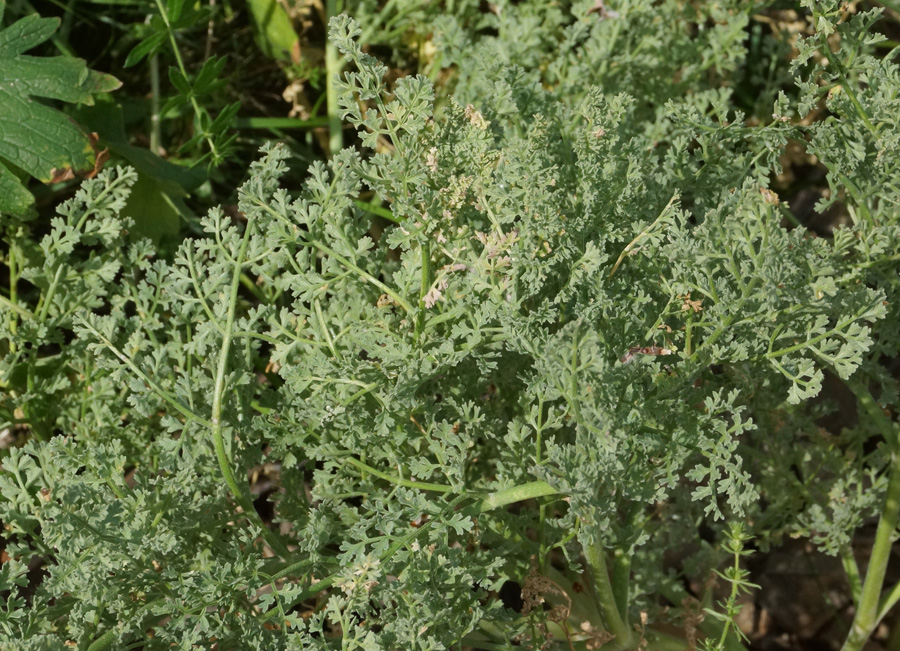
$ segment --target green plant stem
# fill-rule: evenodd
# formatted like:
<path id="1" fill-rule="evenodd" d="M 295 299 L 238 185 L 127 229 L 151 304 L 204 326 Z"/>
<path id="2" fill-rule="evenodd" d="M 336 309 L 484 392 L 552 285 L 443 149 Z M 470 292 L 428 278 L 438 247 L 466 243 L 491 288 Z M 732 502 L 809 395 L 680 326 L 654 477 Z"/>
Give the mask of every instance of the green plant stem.
<path id="1" fill-rule="evenodd" d="M 305 559 L 305 560 L 293 563 L 283 568 L 275 573 L 270 577 L 270 581 L 275 581 L 288 576 L 294 575 L 298 572 L 312 568 L 314 564 L 313 559 Z"/>
<path id="2" fill-rule="evenodd" d="M 659 222 L 668 214 L 670 209 L 679 197 L 677 191 L 671 198 L 655 220 L 641 231 L 621 252 L 609 273 L 608 278 L 613 276 L 625 258 L 640 241 L 651 234 Z"/>
<path id="3" fill-rule="evenodd" d="M 150 151 L 155 155 L 160 155 L 161 139 L 160 102 L 159 55 L 155 53 L 149 57 L 150 77 L 151 92 L 150 103 Z"/>
<path id="4" fill-rule="evenodd" d="M 337 90 L 335 83 L 335 77 L 340 74 L 342 63 L 339 52 L 335 44 L 330 39 L 326 45 L 325 54 L 326 76 L 327 80 L 326 87 L 326 94 L 329 134 L 329 145 L 330 155 L 333 157 L 341 151 L 343 147 L 342 125 L 339 113 Z M 326 0 L 326 14 L 329 19 L 339 13 L 337 0 Z"/>
<path id="5" fill-rule="evenodd" d="M 186 405 L 182 403 L 163 389 L 160 385 L 139 369 L 135 362 L 121 351 L 108 339 L 103 335 L 87 320 L 82 320 L 82 325 L 89 330 L 98 339 L 124 364 L 156 394 L 185 417 L 211 428 L 211 423 L 197 414 Z"/>
<path id="6" fill-rule="evenodd" d="M 638 641 L 633 633 L 629 628 L 625 619 L 618 609 L 613 589 L 610 580 L 604 551 L 598 540 L 593 544 L 584 544 L 584 553 L 588 568 L 588 576 L 592 591 L 608 631 L 614 635 L 615 639 L 610 642 L 610 649 L 632 649 L 636 647 Z"/>
<path id="7" fill-rule="evenodd" d="M 303 129 L 327 126 L 330 124 L 330 119 L 322 117 L 312 117 L 307 119 L 295 118 L 281 118 L 252 117 L 248 118 L 239 118 L 235 120 L 234 128 L 243 129 Z"/>
<path id="8" fill-rule="evenodd" d="M 381 217 L 393 223 L 398 224 L 402 222 L 402 220 L 393 215 L 391 211 L 377 204 L 369 202 L 365 202 L 360 200 L 355 200 L 354 204 L 357 208 Z"/>
<path id="9" fill-rule="evenodd" d="M 882 599 L 879 603 L 877 618 L 880 622 L 900 600 L 900 582 L 898 582 Z"/>
<path id="10" fill-rule="evenodd" d="M 378 288 L 389 296 L 408 313 L 413 312 L 413 307 L 401 296 L 397 292 L 369 274 L 359 267 L 334 251 L 324 244 L 316 240 L 310 240 L 310 244 L 335 259 L 338 263 L 355 272 L 364 280 Z"/>
<path id="11" fill-rule="evenodd" d="M 102 635 L 94 640 L 92 644 L 87 649 L 87 651 L 102 651 L 111 647 L 111 646 L 115 641 L 116 637 L 116 633 L 114 629 L 110 629 Z"/>
<path id="12" fill-rule="evenodd" d="M 367 44 L 377 35 L 383 35 L 386 30 L 385 25 L 385 21 L 390 14 L 394 11 L 397 0 L 387 0 L 378 12 L 372 16 L 372 21 L 364 28 L 360 37 L 360 43 Z M 414 8 L 419 3 L 411 3 Z M 452 12 L 452 9 L 447 10 Z"/>
<path id="13" fill-rule="evenodd" d="M 444 485 L 408 480 L 392 476 L 382 472 L 366 464 L 351 456 L 339 457 L 340 461 L 348 463 L 363 471 L 396 485 L 422 490 L 435 492 L 448 493 L 452 491 L 452 487 Z"/>
<path id="14" fill-rule="evenodd" d="M 736 632 L 736 636 L 740 639 L 742 635 L 741 631 L 738 629 L 734 619 L 735 607 L 741 588 L 740 577 L 741 579 L 741 565 L 742 547 L 735 546 L 733 553 L 733 562 L 730 573 L 728 572 L 718 575 L 729 581 L 731 586 L 730 594 L 725 602 L 720 604 L 726 611 L 727 616 L 723 623 L 724 625 L 718 640 L 717 648 L 724 649 L 729 636 L 729 632 L 733 630 Z M 712 592 L 708 591 L 708 595 L 712 600 Z M 742 544 L 739 540 L 734 545 Z"/>
<path id="15" fill-rule="evenodd" d="M 683 587 L 673 584 L 669 584 L 661 587 L 660 593 L 673 604 L 689 604 L 693 598 L 685 591 Z M 719 637 L 726 626 L 724 622 L 717 618 L 713 617 L 701 617 L 698 628 L 702 634 L 709 638 Z M 747 647 L 742 644 L 735 636 L 726 636 L 725 645 L 725 651 L 747 651 Z M 684 611 L 685 616 L 696 617 L 689 612 Z M 647 636 L 652 640 L 653 636 Z"/>
<path id="16" fill-rule="evenodd" d="M 554 495 L 558 495 L 558 491 L 544 481 L 536 481 L 495 492 L 488 495 L 471 507 L 476 513 L 484 513 L 497 508 L 525 500 Z"/>
<path id="17" fill-rule="evenodd" d="M 176 41 L 174 29 L 172 28 L 166 8 L 161 0 L 155 0 L 156 5 L 164 22 L 178 67 L 185 80 L 190 79 L 179 48 Z M 203 135 L 208 144 L 214 161 L 219 160 L 219 153 L 213 140 L 206 134 Z M 192 92 L 189 100 L 194 110 L 195 116 L 199 117 L 205 113 L 199 105 L 196 98 Z"/>
<path id="18" fill-rule="evenodd" d="M 226 322 L 224 328 L 222 345 L 219 355 L 213 393 L 212 411 L 210 421 L 215 452 L 222 476 L 234 498 L 243 509 L 246 516 L 260 528 L 264 536 L 274 551 L 284 558 L 288 558 L 290 554 L 283 542 L 262 521 L 257 513 L 249 496 L 238 483 L 231 467 L 231 461 L 225 446 L 222 418 L 226 377 L 234 328 L 235 314 L 243 262 L 253 226 L 252 220 L 247 224 L 241 246 L 237 256 L 232 275 Z"/>
<path id="19" fill-rule="evenodd" d="M 538 546 L 539 550 L 538 563 L 541 573 L 546 574 L 547 570 L 547 556 L 546 527 L 546 504 L 542 502 L 539 506 L 538 537 Z M 537 419 L 532 424 L 535 430 L 535 461 L 537 466 L 542 466 L 542 435 L 544 427 L 543 418 L 544 401 L 542 397 L 538 401 Z"/>
<path id="20" fill-rule="evenodd" d="M 858 565 L 854 557 L 852 548 L 849 544 L 843 546 L 840 551 L 842 564 L 850 585 L 853 604 L 858 605 L 862 588 L 862 584 Z"/>
<path id="21" fill-rule="evenodd" d="M 771 351 L 771 346 L 774 342 L 774 338 L 770 343 L 770 349 L 763 357 L 767 359 L 771 359 L 784 356 L 814 345 L 828 338 L 845 331 L 848 326 L 857 321 L 870 310 L 873 304 L 867 304 L 864 308 L 844 321 L 840 322 L 833 328 L 819 335 L 810 338 L 800 343 L 775 351 Z M 875 301 L 881 300 L 876 297 Z"/>
<path id="22" fill-rule="evenodd" d="M 688 359 L 695 361 L 701 351 L 709 349 L 713 343 L 726 333 L 741 313 L 745 304 L 749 300 L 759 281 L 758 277 L 753 277 L 750 282 L 742 291 L 742 296 L 726 318 L 722 322 L 700 345 L 696 346 Z"/>
<path id="23" fill-rule="evenodd" d="M 617 609 L 619 613 L 627 613 L 627 609 L 629 601 L 630 575 L 632 556 L 626 549 L 618 548 L 614 552 L 612 564 L 612 577 L 611 586 Z"/>
<path id="24" fill-rule="evenodd" d="M 580 623 L 585 621 L 595 623 L 599 622 L 599 614 L 593 599 L 589 598 L 578 598 L 579 590 L 585 589 L 578 580 L 583 580 L 580 575 L 565 572 L 555 568 L 552 563 L 548 563 L 546 571 L 541 574 L 558 585 L 568 595 L 573 597 L 569 615 L 569 621 Z"/>
<path id="25" fill-rule="evenodd" d="M 4 297 L 0 295 L 0 306 L 13 312 L 26 319 L 30 319 L 34 318 L 34 314 L 22 307 L 12 300 Z M 15 327 L 11 320 L 10 327 L 11 331 L 15 334 Z"/>
<path id="26" fill-rule="evenodd" d="M 335 360 L 341 360 L 341 355 L 337 350 L 322 311 L 320 301 L 317 297 L 313 302 L 316 315 L 322 335 Z"/>
<path id="27" fill-rule="evenodd" d="M 418 305 L 419 311 L 417 317 L 415 331 L 415 339 L 418 340 L 423 331 L 425 326 L 426 312 L 425 298 L 430 291 L 431 279 L 431 256 L 430 247 L 427 241 L 420 244 L 421 252 L 421 277 L 419 303 Z"/>
<path id="28" fill-rule="evenodd" d="M 886 570 L 892 547 L 892 540 L 900 518 L 900 440 L 897 429 L 884 413 L 863 381 L 852 379 L 846 382 L 857 398 L 858 404 L 887 442 L 891 448 L 890 477 L 870 559 L 855 616 L 848 636 L 841 651 L 860 651 L 886 612 L 879 606 Z"/>
<path id="29" fill-rule="evenodd" d="M 240 281 L 244 288 L 254 295 L 254 296 L 261 304 L 268 304 L 272 301 L 263 292 L 260 288 L 246 273 L 242 273 Z"/>
<path id="30" fill-rule="evenodd" d="M 865 110 L 861 104 L 851 84 L 846 71 L 843 66 L 842 62 L 838 59 L 837 54 L 832 51 L 827 41 L 827 36 L 820 32 L 819 34 L 820 46 L 828 58 L 829 62 L 834 64 L 842 83 L 842 89 L 846 93 L 858 115 L 873 137 L 877 140 L 879 136 L 877 130 L 871 122 Z M 817 18 L 821 15 L 814 11 L 813 16 Z"/>

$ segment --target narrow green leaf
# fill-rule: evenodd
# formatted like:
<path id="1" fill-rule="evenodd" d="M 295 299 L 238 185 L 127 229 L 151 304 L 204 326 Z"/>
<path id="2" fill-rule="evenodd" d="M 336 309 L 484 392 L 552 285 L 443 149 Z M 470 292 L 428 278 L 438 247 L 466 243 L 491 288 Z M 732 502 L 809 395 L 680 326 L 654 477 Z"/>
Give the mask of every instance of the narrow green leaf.
<path id="1" fill-rule="evenodd" d="M 146 57 L 158 51 L 167 38 L 167 34 L 163 31 L 159 31 L 146 38 L 133 48 L 128 55 L 124 64 L 126 68 L 136 65 Z"/>
<path id="2" fill-rule="evenodd" d="M 186 79 L 179 69 L 171 65 L 168 70 L 168 75 L 171 82 L 178 92 L 185 97 L 189 97 L 192 93 L 192 89 L 189 80 Z"/>
<path id="3" fill-rule="evenodd" d="M 184 0 L 167 0 L 167 11 L 169 19 L 171 22 L 177 21 L 181 17 L 184 4 Z"/>
<path id="4" fill-rule="evenodd" d="M 299 38 L 294 28 L 291 20 L 281 3 L 276 0 L 249 0 L 248 4 L 251 12 L 257 43 L 265 55 L 271 58 L 291 62 L 295 53 L 299 51 Z"/>

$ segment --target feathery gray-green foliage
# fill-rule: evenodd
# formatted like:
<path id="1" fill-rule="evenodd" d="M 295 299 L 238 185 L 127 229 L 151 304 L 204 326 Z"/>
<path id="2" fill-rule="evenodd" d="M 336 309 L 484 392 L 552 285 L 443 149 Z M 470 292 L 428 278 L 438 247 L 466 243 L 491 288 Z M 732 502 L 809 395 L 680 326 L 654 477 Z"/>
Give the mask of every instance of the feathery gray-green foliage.
<path id="1" fill-rule="evenodd" d="M 210 211 L 201 237 L 186 239 L 171 260 L 157 259 L 150 244 L 130 241 L 119 213 L 135 177 L 128 169 L 105 170 L 62 207 L 48 234 L 36 242 L 26 221 L 3 221 L 4 262 L 17 289 L 2 295 L 2 417 L 8 427 L 28 424 L 32 438 L 4 456 L 0 487 L 7 560 L 0 567 L 0 644 L 17 648 L 161 648 L 320 649 L 506 649 L 514 638 L 532 648 L 635 649 L 644 636 L 655 649 L 673 643 L 657 625 L 678 621 L 688 593 L 664 565 L 663 552 L 697 542 L 700 521 L 717 537 L 683 564 L 719 574 L 733 589 L 700 625 L 706 649 L 739 649 L 736 596 L 751 588 L 739 562 L 750 540 L 772 545 L 788 532 L 809 535 L 826 551 L 847 555 L 852 532 L 882 509 L 885 492 L 900 491 L 898 426 L 882 410 L 897 407 L 897 385 L 884 363 L 900 346 L 898 325 L 897 100 L 900 78 L 891 58 L 872 56 L 874 11 L 847 16 L 836 2 L 806 3 L 817 31 L 798 43 L 799 57 L 771 71 L 772 92 L 754 100 L 752 121 L 740 110 L 732 84 L 746 54 L 742 36 L 751 10 L 714 2 L 714 27 L 697 42 L 668 25 L 668 41 L 656 42 L 657 22 L 688 22 L 685 3 L 647 1 L 587 12 L 592 3 L 565 5 L 578 19 L 559 29 L 561 7 L 503 5 L 489 24 L 499 35 L 465 46 L 477 33 L 443 18 L 447 61 L 460 66 L 454 96 L 442 95 L 421 75 L 385 84 L 386 68 L 361 49 L 358 23 L 343 15 L 331 22 L 331 38 L 352 65 L 337 85 L 343 118 L 358 128 L 362 147 L 312 165 L 302 193 L 293 197 L 279 185 L 289 168 L 285 149 L 267 145 L 239 193 L 238 212 Z M 803 142 L 827 169 L 831 201 L 842 201 L 853 221 L 827 238 L 785 226 L 786 207 L 768 186 L 788 141 Z M 820 393 L 825 372 L 847 382 L 860 402 L 861 423 L 831 439 L 818 429 L 809 400 Z M 861 614 L 875 601 L 875 620 L 857 618 L 863 640 L 878 621 L 880 584 L 867 578 L 856 597 Z M 504 608 L 496 593 L 507 579 L 523 584 L 524 612 Z M 390 202 L 390 219 L 377 221 L 356 200 L 365 189 Z M 46 575 L 32 590 L 27 568 L 37 556 Z M 806 126 L 801 119 L 822 101 L 829 117 Z M 256 496 L 247 476 L 265 476 L 271 488 Z M 769 56 L 786 56 L 774 41 Z"/>

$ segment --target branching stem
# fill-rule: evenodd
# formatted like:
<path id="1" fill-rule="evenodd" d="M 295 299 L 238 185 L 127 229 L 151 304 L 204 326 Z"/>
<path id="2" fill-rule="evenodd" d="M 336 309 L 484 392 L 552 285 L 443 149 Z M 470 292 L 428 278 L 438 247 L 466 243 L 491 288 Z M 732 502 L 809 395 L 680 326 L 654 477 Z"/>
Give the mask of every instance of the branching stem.
<path id="1" fill-rule="evenodd" d="M 893 590 L 881 604 L 880 600 L 894 536 L 900 519 L 900 438 L 897 427 L 887 417 L 870 392 L 864 381 L 852 379 L 846 383 L 856 396 L 860 407 L 891 448 L 890 477 L 870 559 L 860 595 L 859 602 L 849 635 L 841 651 L 860 651 L 887 611 L 882 606 L 892 599 L 895 603 L 900 596 L 897 589 Z"/>
<path id="2" fill-rule="evenodd" d="M 596 540 L 595 544 L 584 544 L 584 553 L 588 568 L 588 574 L 593 594 L 608 631 L 616 637 L 610 643 L 610 649 L 634 649 L 637 644 L 636 636 L 629 628 L 624 615 L 619 610 L 611 583 L 604 551 L 600 542 Z"/>
<path id="3" fill-rule="evenodd" d="M 227 371 L 234 328 L 235 316 L 243 262 L 254 223 L 251 219 L 247 224 L 232 275 L 226 322 L 222 335 L 223 339 L 219 355 L 213 393 L 212 411 L 210 421 L 214 447 L 217 459 L 223 478 L 236 501 L 243 509 L 247 517 L 259 527 L 267 541 L 275 552 L 285 558 L 290 555 L 285 545 L 262 521 L 257 513 L 249 496 L 238 483 L 231 467 L 231 461 L 225 446 L 222 416 Z"/>

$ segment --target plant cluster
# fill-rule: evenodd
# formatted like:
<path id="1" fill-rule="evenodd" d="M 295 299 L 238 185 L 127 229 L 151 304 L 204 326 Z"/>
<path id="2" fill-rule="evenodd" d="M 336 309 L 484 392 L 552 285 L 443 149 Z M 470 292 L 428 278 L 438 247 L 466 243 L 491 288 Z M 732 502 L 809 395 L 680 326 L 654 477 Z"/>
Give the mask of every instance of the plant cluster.
<path id="1" fill-rule="evenodd" d="M 329 17 L 348 10 L 364 23 L 363 41 L 387 48 L 407 71 L 416 67 L 409 54 L 426 50 L 426 35 L 408 35 L 412 25 L 428 24 L 438 13 L 418 2 L 389 3 L 381 7 L 366 3 L 253 0 L 244 4 L 143 0 L 110 3 L 106 0 L 78 0 L 65 6 L 34 5 L 28 0 L 1 0 L 0 5 L 0 56 L 4 107 L 0 207 L 6 214 L 33 214 L 36 208 L 72 195 L 78 178 L 91 177 L 107 162 L 134 166 L 139 176 L 123 213 L 135 221 L 132 230 L 168 250 L 170 241 L 177 241 L 184 221 L 196 226 L 195 214 L 220 201 L 230 201 L 264 135 L 279 137 L 300 160 L 313 161 L 321 150 L 330 156 L 342 148 L 343 134 L 333 85 L 322 80 L 339 73 L 346 63 L 333 44 L 327 44 L 324 29 Z M 87 70 L 84 58 L 94 67 L 116 70 L 117 78 Z M 41 101 L 49 99 L 80 104 L 48 107 Z M 39 131 L 28 128 L 34 122 L 43 125 Z M 113 97 L 105 93 L 121 86 Z"/>
<path id="2" fill-rule="evenodd" d="M 0 225 L 7 290 L 0 294 L 0 421 L 18 443 L 4 451 L 0 487 L 5 546 L 0 573 L 0 644 L 13 648 L 460 649 L 743 649 L 746 641 L 734 621 L 743 595 L 754 590 L 742 558 L 789 535 L 804 535 L 845 562 L 856 608 L 844 649 L 859 650 L 900 597 L 900 585 L 884 589 L 885 569 L 900 515 L 900 429 L 894 360 L 900 347 L 898 168 L 900 68 L 877 51 L 879 9 L 863 11 L 831 0 L 801 3 L 810 26 L 790 44 L 751 27 L 747 3 L 601 2 L 501 4 L 482 21 L 469 5 L 436 17 L 433 71 L 453 66 L 453 81 L 437 86 L 424 74 L 387 81 L 389 69 L 360 45 L 364 27 L 342 13 L 330 20 L 330 39 L 348 67 L 331 87 L 338 116 L 356 128 L 361 143 L 310 165 L 301 193 L 288 193 L 290 151 L 267 144 L 238 192 L 237 210 L 212 209 L 170 258 L 130 234 L 123 212 L 138 176 L 132 168 L 108 168 L 82 184 L 49 225 L 5 214 Z M 817 209 L 840 209 L 847 220 L 824 237 L 806 230 L 772 187 L 797 144 L 825 168 L 827 185 Z M 860 419 L 837 433 L 819 426 L 829 403 L 816 400 L 828 375 L 854 395 Z M 875 517 L 879 524 L 867 570 L 859 571 L 852 534 Z M 514 581 L 521 587 L 521 608 L 509 608 L 499 596 Z M 716 579 L 692 595 L 683 578 Z M 743 68 L 751 51 L 769 70 Z"/>

